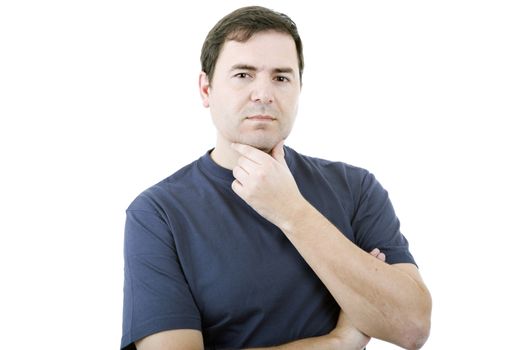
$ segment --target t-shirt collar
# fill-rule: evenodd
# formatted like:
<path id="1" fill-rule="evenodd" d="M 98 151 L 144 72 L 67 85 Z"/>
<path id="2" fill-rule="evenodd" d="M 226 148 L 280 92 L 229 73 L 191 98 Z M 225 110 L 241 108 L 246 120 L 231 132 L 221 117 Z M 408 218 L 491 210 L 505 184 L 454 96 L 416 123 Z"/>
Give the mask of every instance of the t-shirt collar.
<path id="1" fill-rule="evenodd" d="M 213 160 L 211 156 L 212 148 L 205 153 L 199 160 L 198 162 L 204 172 L 214 177 L 227 182 L 231 184 L 234 180 L 232 170 L 223 167 L 219 165 Z M 285 159 L 289 167 L 293 171 L 295 167 L 294 157 L 292 155 L 293 151 L 294 150 L 286 146 L 284 148 L 285 155 Z"/>

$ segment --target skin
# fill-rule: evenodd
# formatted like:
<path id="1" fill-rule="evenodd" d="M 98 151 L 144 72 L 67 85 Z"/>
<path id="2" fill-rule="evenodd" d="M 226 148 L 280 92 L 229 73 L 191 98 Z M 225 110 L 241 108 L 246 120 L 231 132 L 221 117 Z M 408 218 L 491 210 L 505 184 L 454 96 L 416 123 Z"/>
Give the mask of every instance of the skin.
<path id="1" fill-rule="evenodd" d="M 302 339 L 289 343 L 274 347 L 262 348 L 254 348 L 251 350 L 262 350 L 266 349 L 283 350 L 297 350 L 306 349 L 329 350 L 358 350 L 362 349 L 367 345 L 371 338 L 361 332 L 351 324 L 349 318 L 341 311 L 336 327 L 328 334 L 324 336 Z M 156 349 L 179 350 L 204 350 L 202 333 L 198 330 L 186 329 L 178 329 L 157 333 L 142 339 L 136 342 L 136 346 L 138 350 L 152 350 Z M 370 252 L 370 255 L 385 263 L 386 256 L 377 248 Z"/>
<path id="2" fill-rule="evenodd" d="M 263 32 L 255 35 L 246 42 L 226 41 L 217 61 L 212 84 L 205 73 L 200 74 L 199 83 L 203 105 L 210 108 L 211 116 L 217 130 L 217 143 L 211 155 L 213 160 L 222 166 L 233 170 L 239 155 L 229 146 L 234 142 L 252 146 L 265 152 L 270 152 L 278 142 L 286 138 L 291 132 L 297 112 L 301 87 L 295 43 L 289 35 L 273 32 Z"/>
<path id="3" fill-rule="evenodd" d="M 239 152 L 238 162 L 232 171 L 236 179 L 232 185 L 234 191 L 262 216 L 279 227 L 324 284 L 349 318 L 351 324 L 365 334 L 390 342 L 407 349 L 418 349 L 426 342 L 430 328 L 431 298 L 415 265 L 409 264 L 388 265 L 381 262 L 364 252 L 347 238 L 321 214 L 302 197 L 284 158 L 283 142 L 281 142 L 268 154 L 247 145 L 233 144 L 232 148 Z"/>
<path id="4" fill-rule="evenodd" d="M 431 299 L 417 268 L 411 264 L 384 264 L 385 255 L 376 248 L 368 254 L 355 245 L 303 198 L 284 159 L 284 141 L 291 131 L 296 117 L 301 86 L 295 45 L 290 35 L 269 31 L 256 34 L 246 42 L 227 41 L 220 53 L 212 80 L 204 73 L 200 73 L 199 84 L 203 105 L 210 108 L 212 118 L 217 130 L 217 142 L 211 156 L 216 163 L 233 171 L 235 180 L 232 184 L 233 191 L 262 216 L 279 227 L 332 294 L 342 309 L 336 328 L 326 336 L 304 339 L 275 348 L 280 349 L 362 349 L 372 337 L 385 340 L 407 349 L 419 349 L 427 339 L 430 327 Z M 155 334 L 137 342 L 137 349 L 202 349 L 202 334 L 194 330 L 174 330 Z"/>

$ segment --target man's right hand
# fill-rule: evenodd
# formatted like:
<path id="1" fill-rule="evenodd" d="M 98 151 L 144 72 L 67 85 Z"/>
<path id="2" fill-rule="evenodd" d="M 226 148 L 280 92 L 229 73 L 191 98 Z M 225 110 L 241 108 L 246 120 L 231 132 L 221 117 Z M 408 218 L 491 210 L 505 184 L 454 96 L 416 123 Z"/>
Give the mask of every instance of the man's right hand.
<path id="1" fill-rule="evenodd" d="M 352 325 L 346 315 L 341 310 L 339 317 L 336 327 L 328 334 L 338 340 L 338 348 L 342 349 L 361 350 L 367 345 L 371 338 L 360 331 Z"/>

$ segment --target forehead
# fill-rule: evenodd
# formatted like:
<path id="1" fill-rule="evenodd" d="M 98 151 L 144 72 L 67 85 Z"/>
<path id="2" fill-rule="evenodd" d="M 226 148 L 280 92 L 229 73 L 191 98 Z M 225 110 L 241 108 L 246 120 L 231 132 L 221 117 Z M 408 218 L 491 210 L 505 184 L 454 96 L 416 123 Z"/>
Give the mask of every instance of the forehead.
<path id="1" fill-rule="evenodd" d="M 288 66 L 298 73 L 298 61 L 295 43 L 292 37 L 288 34 L 272 31 L 267 31 L 254 34 L 250 39 L 244 42 L 229 40 L 225 42 L 219 56 L 216 64 L 216 68 L 221 69 L 228 69 L 237 64 L 248 64 L 257 67 L 267 67 L 271 68 Z"/>

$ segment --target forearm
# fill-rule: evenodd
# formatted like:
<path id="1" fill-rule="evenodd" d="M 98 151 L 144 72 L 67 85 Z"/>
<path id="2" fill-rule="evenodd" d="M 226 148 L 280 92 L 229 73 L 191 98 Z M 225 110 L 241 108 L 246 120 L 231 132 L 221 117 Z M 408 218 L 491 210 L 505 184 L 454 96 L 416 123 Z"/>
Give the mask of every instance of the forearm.
<path id="1" fill-rule="evenodd" d="M 248 350 L 308 350 L 312 349 L 321 350 L 360 350 L 367 344 L 356 336 L 353 344 L 349 343 L 348 340 L 344 341 L 344 340 L 330 334 L 328 334 L 323 336 L 307 338 L 298 340 L 285 344 L 272 347 L 255 348 L 245 349 Z M 362 346 L 356 345 L 358 344 L 365 344 Z"/>
<path id="2" fill-rule="evenodd" d="M 430 296 L 423 283 L 402 270 L 384 263 L 366 253 L 345 237 L 342 233 L 311 205 L 304 201 L 289 220 L 279 225 L 288 238 L 328 289 L 355 326 L 360 330 L 370 336 L 388 341 L 406 348 L 417 348 L 424 339 L 429 327 L 430 307 Z"/>
<path id="3" fill-rule="evenodd" d="M 235 180 L 232 184 L 232 189 L 258 213 L 281 229 L 324 284 L 351 320 L 351 324 L 367 335 L 385 340 L 409 349 L 418 348 L 424 343 L 429 332 L 431 303 L 429 294 L 413 265 L 392 267 L 379 261 L 355 245 L 303 198 L 286 163 L 282 140 L 268 155 L 252 146 L 237 144 L 231 145 L 239 154 L 237 165 L 232 169 Z"/>

